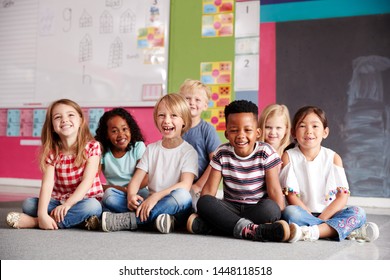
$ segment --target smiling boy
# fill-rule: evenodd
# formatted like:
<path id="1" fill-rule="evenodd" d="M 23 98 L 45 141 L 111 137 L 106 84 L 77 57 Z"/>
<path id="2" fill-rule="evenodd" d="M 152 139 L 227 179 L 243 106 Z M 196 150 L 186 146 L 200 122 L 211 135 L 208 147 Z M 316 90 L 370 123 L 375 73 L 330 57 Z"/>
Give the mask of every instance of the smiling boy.
<path id="1" fill-rule="evenodd" d="M 192 214 L 187 221 L 188 232 L 202 234 L 214 233 L 226 235 L 231 235 L 236 238 L 258 241 L 267 241 L 282 242 L 294 237 L 297 226 L 293 224 L 289 226 L 285 221 L 280 220 L 281 212 L 285 207 L 284 200 L 278 177 L 278 168 L 281 163 L 280 157 L 270 145 L 259 141 L 260 133 L 258 126 L 258 108 L 254 103 L 244 100 L 235 100 L 224 108 L 226 127 L 225 136 L 229 142 L 219 146 L 214 155 L 210 164 L 212 168 L 210 175 L 203 189 L 197 205 L 198 214 Z M 221 180 L 223 181 L 223 200 L 216 198 L 218 187 Z"/>

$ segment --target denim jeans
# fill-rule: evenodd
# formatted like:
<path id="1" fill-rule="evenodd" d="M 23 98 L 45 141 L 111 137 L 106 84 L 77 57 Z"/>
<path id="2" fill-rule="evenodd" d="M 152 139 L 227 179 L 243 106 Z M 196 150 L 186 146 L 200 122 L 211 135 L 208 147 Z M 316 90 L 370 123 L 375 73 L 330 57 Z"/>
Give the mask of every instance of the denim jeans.
<path id="1" fill-rule="evenodd" d="M 347 207 L 339 211 L 330 219 L 325 221 L 317 218 L 318 214 L 311 215 L 305 210 L 299 206 L 293 205 L 288 205 L 282 213 L 282 218 L 289 223 L 294 223 L 300 226 L 308 226 L 319 225 L 325 223 L 337 231 L 338 235 L 337 241 L 344 240 L 352 231 L 360 227 L 365 224 L 366 220 L 366 215 L 365 211 L 361 207 L 353 206 Z"/>
<path id="2" fill-rule="evenodd" d="M 235 203 L 222 200 L 210 195 L 200 196 L 197 205 L 197 209 L 200 216 L 208 225 L 212 229 L 215 234 L 233 236 L 237 238 L 241 238 L 241 233 L 244 227 L 251 223 L 259 224 L 270 223 L 274 222 L 280 219 L 281 213 L 279 206 L 272 200 L 267 198 L 266 199 L 262 199 L 256 204 L 247 204 Z"/>
<path id="3" fill-rule="evenodd" d="M 68 210 L 67 214 L 62 222 L 57 223 L 59 228 L 71 228 L 76 226 L 80 224 L 90 217 L 94 215 L 100 217 L 102 213 L 102 208 L 101 204 L 97 199 L 93 198 L 87 198 L 89 199 L 84 199 L 78 202 Z M 39 198 L 27 198 L 23 203 L 22 207 L 23 213 L 33 217 L 38 217 L 38 204 Z M 61 205 L 61 201 L 51 198 L 48 207 L 48 213 L 49 213 L 58 206 Z"/>
<path id="4" fill-rule="evenodd" d="M 149 216 L 147 220 L 142 223 L 137 216 L 137 224 L 140 225 L 144 224 L 144 225 L 153 223 L 157 217 L 161 214 L 167 214 L 175 216 L 175 217 L 179 224 L 183 223 L 187 219 L 191 212 L 192 208 L 192 199 L 190 194 L 187 190 L 179 188 L 174 190 L 169 194 L 162 198 L 153 208 L 150 212 Z"/>
<path id="5" fill-rule="evenodd" d="M 122 213 L 129 212 L 129 210 L 127 206 L 127 193 L 117 189 L 113 188 L 109 188 L 105 190 L 104 195 L 102 201 L 103 211 L 108 211 L 118 213 Z M 143 188 L 138 191 L 138 195 L 142 196 L 145 200 L 148 196 L 149 192 L 147 188 Z"/>

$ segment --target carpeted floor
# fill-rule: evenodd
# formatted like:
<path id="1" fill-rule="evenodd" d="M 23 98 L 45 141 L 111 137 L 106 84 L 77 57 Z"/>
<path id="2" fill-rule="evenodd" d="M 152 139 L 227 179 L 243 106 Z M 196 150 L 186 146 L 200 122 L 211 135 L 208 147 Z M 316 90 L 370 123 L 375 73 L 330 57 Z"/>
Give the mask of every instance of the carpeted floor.
<path id="1" fill-rule="evenodd" d="M 357 260 L 361 259 L 374 260 L 390 260 L 390 215 L 368 215 L 368 220 L 377 223 L 380 228 L 380 238 L 374 243 L 361 243 L 347 240 L 340 242 L 321 240 L 314 242 L 298 242 L 293 244 L 285 243 L 269 243 L 253 242 L 226 237 L 193 235 L 186 232 L 177 232 L 169 234 L 162 234 L 151 231 L 142 231 L 132 232 L 124 231 L 107 233 L 98 231 L 92 232 L 80 229 L 72 229 L 52 231 L 47 231 L 36 229 L 15 229 L 9 228 L 5 221 L 6 214 L 11 211 L 20 211 L 21 202 L 0 202 L 0 260 L 7 260 L 323 260 L 342 259 Z"/>

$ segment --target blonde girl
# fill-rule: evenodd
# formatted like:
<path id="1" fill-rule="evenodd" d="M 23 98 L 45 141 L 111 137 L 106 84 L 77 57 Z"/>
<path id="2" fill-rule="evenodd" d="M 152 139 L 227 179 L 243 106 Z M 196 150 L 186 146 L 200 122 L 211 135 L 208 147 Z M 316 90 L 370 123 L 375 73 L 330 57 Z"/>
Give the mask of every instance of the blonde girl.
<path id="1" fill-rule="evenodd" d="M 265 142 L 271 145 L 277 152 L 281 156 L 282 156 L 284 149 L 290 144 L 291 140 L 291 123 L 289 111 L 285 105 L 281 104 L 271 104 L 266 107 L 262 112 L 259 118 L 259 127 L 261 131 L 260 141 Z"/>
<path id="2" fill-rule="evenodd" d="M 156 103 L 154 110 L 154 121 L 163 139 L 148 145 L 127 188 L 127 200 L 129 212 L 125 213 L 116 213 L 104 212 L 102 216 L 102 231 L 136 230 L 139 225 L 153 225 L 162 233 L 168 233 L 172 231 L 176 222 L 185 222 L 191 211 L 192 199 L 189 191 L 195 178 L 198 174 L 198 156 L 194 148 L 181 137 L 192 125 L 190 108 L 181 95 L 172 93 L 164 96 Z M 137 194 L 146 174 L 148 178 L 148 186 L 150 194 L 146 199 Z"/>
<path id="3" fill-rule="evenodd" d="M 103 194 L 103 189 L 99 177 L 98 171 L 101 153 L 100 144 L 93 139 L 82 111 L 79 105 L 70 99 L 61 99 L 52 103 L 47 110 L 41 137 L 42 144 L 39 162 L 43 175 L 39 198 L 27 198 L 22 205 L 23 213 L 10 212 L 7 216 L 7 224 L 14 228 L 33 228 L 50 229 L 69 228 L 82 225 L 90 229 L 97 229 L 99 222 L 98 218 L 101 214 L 102 210 L 100 202 Z"/>

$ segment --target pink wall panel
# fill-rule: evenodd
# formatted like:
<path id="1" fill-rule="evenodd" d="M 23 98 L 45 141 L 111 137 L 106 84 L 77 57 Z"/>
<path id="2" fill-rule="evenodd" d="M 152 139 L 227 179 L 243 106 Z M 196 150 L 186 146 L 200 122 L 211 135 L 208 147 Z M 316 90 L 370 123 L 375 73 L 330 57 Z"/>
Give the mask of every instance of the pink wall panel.
<path id="1" fill-rule="evenodd" d="M 23 137 L 12 137 L 0 136 L 0 178 L 10 178 L 33 179 L 41 179 L 41 173 L 38 166 L 38 158 L 39 146 L 35 146 L 21 145 L 21 140 L 39 140 L 39 138 Z M 128 108 L 129 110 L 136 119 L 145 137 L 147 144 L 159 140 L 160 134 L 155 127 L 153 119 L 153 108 Z"/>
<path id="2" fill-rule="evenodd" d="M 276 27 L 275 23 L 260 23 L 260 66 L 259 89 L 258 107 L 260 112 L 269 104 L 276 102 L 276 36 Z"/>

